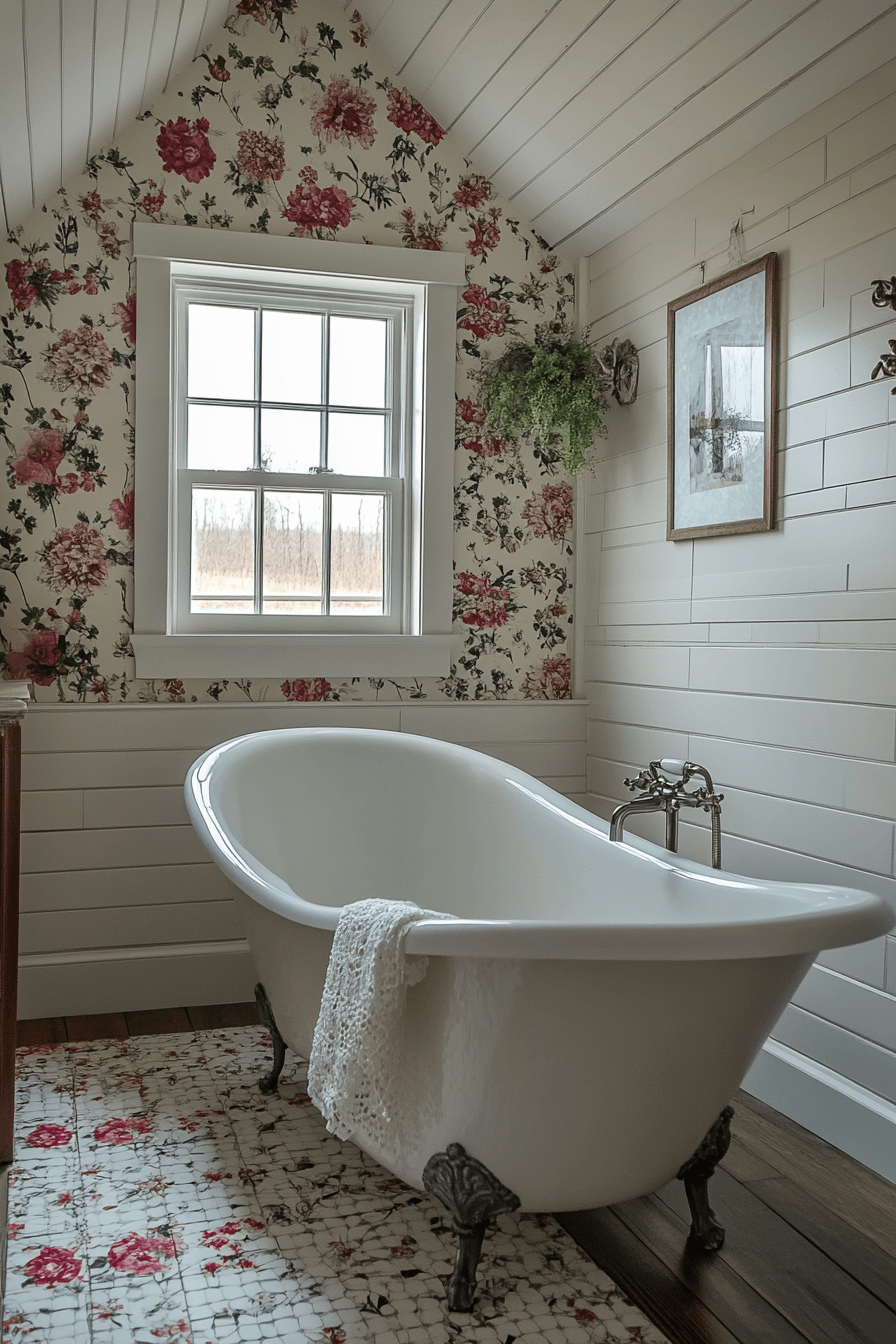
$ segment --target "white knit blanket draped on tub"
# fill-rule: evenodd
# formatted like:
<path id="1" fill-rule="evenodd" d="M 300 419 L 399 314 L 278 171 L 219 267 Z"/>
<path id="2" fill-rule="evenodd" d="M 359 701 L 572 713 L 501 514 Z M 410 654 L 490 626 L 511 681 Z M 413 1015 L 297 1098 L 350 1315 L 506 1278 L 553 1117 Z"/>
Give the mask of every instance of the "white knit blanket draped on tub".
<path id="1" fill-rule="evenodd" d="M 327 1128 L 341 1138 L 367 1139 L 382 1149 L 393 1139 L 399 1059 L 400 1024 L 408 986 L 423 980 L 430 959 L 404 953 L 403 942 L 409 926 L 421 919 L 452 919 L 450 915 L 423 909 L 410 902 L 367 899 L 343 907 L 334 936 L 320 1012 L 314 1033 L 308 1073 L 308 1093 L 326 1121 Z"/>

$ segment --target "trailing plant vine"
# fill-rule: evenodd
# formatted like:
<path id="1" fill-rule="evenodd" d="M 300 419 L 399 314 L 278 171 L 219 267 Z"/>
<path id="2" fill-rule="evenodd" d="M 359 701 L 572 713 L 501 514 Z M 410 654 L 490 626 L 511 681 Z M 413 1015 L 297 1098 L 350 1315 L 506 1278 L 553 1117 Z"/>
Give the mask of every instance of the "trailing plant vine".
<path id="1" fill-rule="evenodd" d="M 558 448 L 564 468 L 571 474 L 581 471 L 588 463 L 595 436 L 606 437 L 604 417 L 609 405 L 607 396 L 611 384 L 593 349 L 556 324 L 536 329 L 534 344 L 513 343 L 495 360 L 485 364 L 478 376 L 480 397 L 487 410 L 485 426 L 496 426 L 510 438 L 532 435 L 538 443 Z"/>

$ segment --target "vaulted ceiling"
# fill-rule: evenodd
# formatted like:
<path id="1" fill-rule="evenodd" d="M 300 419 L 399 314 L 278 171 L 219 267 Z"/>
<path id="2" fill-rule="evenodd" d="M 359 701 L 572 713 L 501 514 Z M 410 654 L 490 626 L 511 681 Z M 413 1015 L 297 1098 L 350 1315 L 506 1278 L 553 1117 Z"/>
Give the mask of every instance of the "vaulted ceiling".
<path id="1" fill-rule="evenodd" d="M 395 74 L 446 128 L 472 162 L 553 247 L 570 259 L 591 253 L 792 121 L 890 59 L 896 50 L 896 5 L 885 0 L 357 0 L 372 37 Z M 221 27 L 236 0 L 0 0 L 0 192 L 8 226 L 19 223 L 164 90 L 170 77 L 208 46 L 221 46 Z M 356 0 L 336 0 L 340 8 L 353 12 Z"/>

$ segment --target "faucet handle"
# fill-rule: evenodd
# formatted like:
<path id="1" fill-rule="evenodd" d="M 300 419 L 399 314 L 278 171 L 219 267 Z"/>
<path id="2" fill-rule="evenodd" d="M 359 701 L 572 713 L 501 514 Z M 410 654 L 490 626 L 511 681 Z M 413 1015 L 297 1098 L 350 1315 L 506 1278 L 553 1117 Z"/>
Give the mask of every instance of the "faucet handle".
<path id="1" fill-rule="evenodd" d="M 663 772 L 671 774 L 683 775 L 687 769 L 688 763 L 682 760 L 670 758 L 664 758 L 659 761 L 659 767 Z"/>

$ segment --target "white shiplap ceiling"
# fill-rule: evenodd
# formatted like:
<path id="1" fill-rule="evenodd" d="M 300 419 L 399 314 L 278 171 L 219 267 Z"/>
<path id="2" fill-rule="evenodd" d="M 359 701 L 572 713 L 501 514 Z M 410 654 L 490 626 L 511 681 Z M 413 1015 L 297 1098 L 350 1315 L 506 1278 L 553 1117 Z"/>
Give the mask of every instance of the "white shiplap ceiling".
<path id="1" fill-rule="evenodd" d="M 209 42 L 217 41 L 226 18 L 236 0 L 0 0 L 0 194 L 8 228 L 18 224 L 116 136 L 120 136 L 134 116 L 150 107 L 169 82 Z"/>
<path id="2" fill-rule="evenodd" d="M 447 129 L 472 163 L 567 258 L 588 255 L 795 119 L 896 55 L 896 5 L 888 0 L 357 0 L 376 46 L 399 78 Z M 222 24 L 236 0 L 0 0 L 0 187 L 8 224 L 15 225 L 157 97 L 172 76 L 207 45 L 223 42 Z M 339 0 L 341 8 L 352 11 L 356 0 Z"/>

